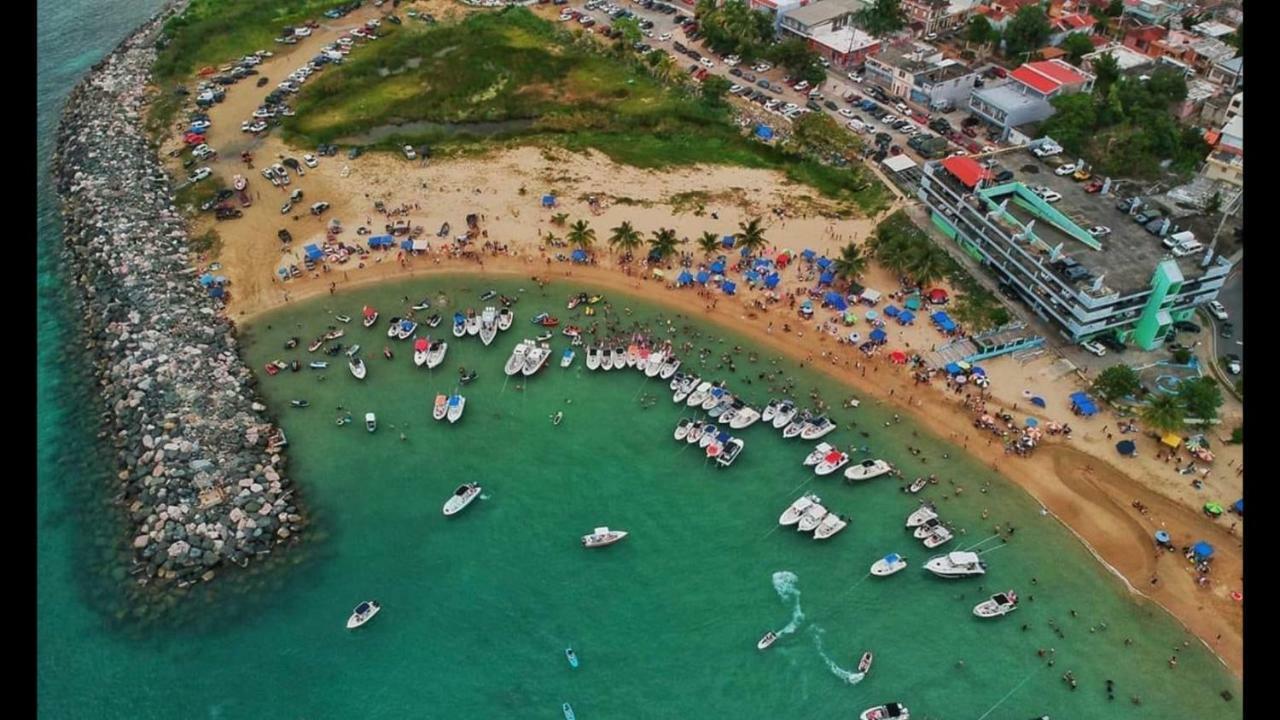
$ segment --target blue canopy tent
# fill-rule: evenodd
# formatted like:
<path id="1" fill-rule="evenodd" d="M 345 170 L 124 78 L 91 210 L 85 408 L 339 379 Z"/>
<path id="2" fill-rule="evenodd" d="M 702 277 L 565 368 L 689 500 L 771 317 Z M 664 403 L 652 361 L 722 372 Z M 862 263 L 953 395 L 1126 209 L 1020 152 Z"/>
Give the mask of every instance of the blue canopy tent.
<path id="1" fill-rule="evenodd" d="M 722 289 L 725 294 L 730 295 L 734 295 L 736 288 L 736 284 L 731 281 L 725 281 L 722 285 Z"/>
<path id="2" fill-rule="evenodd" d="M 869 338 L 872 342 L 881 343 L 887 341 L 887 334 L 883 329 L 877 328 L 870 333 Z"/>
<path id="3" fill-rule="evenodd" d="M 1038 427 L 1038 420 L 1033 417 L 1028 417 L 1025 422 L 1026 427 Z"/>
<path id="4" fill-rule="evenodd" d="M 380 247 L 389 247 L 394 245 L 394 239 L 389 235 L 381 235 L 379 236 L 373 236 L 369 238 L 368 243 L 369 247 L 373 248 Z"/>
<path id="5" fill-rule="evenodd" d="M 819 280 L 819 284 L 828 285 L 832 283 L 834 279 L 834 273 L 827 271 L 821 274 Z"/>
<path id="6" fill-rule="evenodd" d="M 677 280 L 677 286 L 685 286 L 692 283 L 694 276 L 687 270 L 683 270 Z"/>
<path id="7" fill-rule="evenodd" d="M 542 195 L 541 203 L 543 208 L 550 208 L 555 207 L 556 203 L 555 196 L 548 194 L 543 196 Z"/>
<path id="8" fill-rule="evenodd" d="M 764 280 L 764 284 L 767 288 L 772 289 L 776 287 L 780 281 L 780 277 L 776 272 L 767 276 Z"/>
<path id="9" fill-rule="evenodd" d="M 214 279 L 213 275 L 209 273 L 205 273 L 204 275 L 200 276 L 199 281 L 202 286 L 207 287 L 211 286 L 214 283 Z"/>
<path id="10" fill-rule="evenodd" d="M 710 277 L 710 273 L 706 271 L 701 271 L 697 273 L 696 280 L 699 283 L 705 285 L 709 281 Z"/>
<path id="11" fill-rule="evenodd" d="M 805 260 L 812 261 L 816 257 L 816 253 L 810 249 L 806 249 L 802 251 L 801 255 Z"/>
<path id="12" fill-rule="evenodd" d="M 832 264 L 832 261 L 828 258 L 824 256 L 817 259 L 817 263 L 818 267 L 825 270 Z"/>
<path id="13" fill-rule="evenodd" d="M 1136 444 L 1130 440 L 1124 440 L 1116 443 L 1116 448 L 1119 453 L 1125 456 L 1133 456 L 1136 452 Z"/>
<path id="14" fill-rule="evenodd" d="M 884 308 L 883 313 L 886 317 L 895 317 L 902 311 L 894 305 L 890 304 Z"/>
<path id="15" fill-rule="evenodd" d="M 904 310 L 898 315 L 898 320 L 901 325 L 906 325 L 912 323 L 915 318 L 914 313 L 908 310 Z"/>
<path id="16" fill-rule="evenodd" d="M 979 376 L 981 377 L 986 375 L 985 370 L 978 366 L 973 366 L 971 370 L 971 374 L 975 376 Z"/>
<path id="17" fill-rule="evenodd" d="M 1092 416 L 1098 412 L 1096 405 L 1092 399 L 1083 391 L 1074 393 L 1069 396 L 1074 410 L 1085 416 Z"/>
<path id="18" fill-rule="evenodd" d="M 940 329 L 945 332 L 951 332 L 956 329 L 956 325 L 945 312 L 940 311 L 932 314 L 930 317 L 933 323 Z"/>
<path id="19" fill-rule="evenodd" d="M 400 244 L 401 249 L 408 251 L 413 251 L 413 240 L 407 238 L 402 240 Z"/>
<path id="20" fill-rule="evenodd" d="M 1214 551 L 1213 547 L 1208 543 L 1202 540 L 1193 545 L 1192 550 L 1193 553 L 1197 562 L 1207 560 L 1212 558 Z"/>
<path id="21" fill-rule="evenodd" d="M 755 136 L 763 140 L 771 140 L 774 136 L 774 132 L 771 127 L 761 124 L 756 127 L 755 132 Z"/>
<path id="22" fill-rule="evenodd" d="M 910 310 L 920 310 L 922 303 L 919 295 L 913 295 L 904 302 L 905 307 Z"/>
<path id="23" fill-rule="evenodd" d="M 964 371 L 955 363 L 950 361 L 943 369 L 950 375 L 955 375 L 960 374 Z"/>
<path id="24" fill-rule="evenodd" d="M 1030 402 L 1034 405 L 1041 408 L 1047 408 L 1046 402 L 1043 397 L 1036 396 L 1030 397 Z"/>
<path id="25" fill-rule="evenodd" d="M 1243 500 L 1242 498 L 1233 503 L 1232 509 L 1239 515 L 1243 516 Z"/>
<path id="26" fill-rule="evenodd" d="M 315 244 L 310 244 L 304 247 L 306 258 L 314 261 L 318 261 L 323 258 L 324 255 L 322 250 Z"/>
<path id="27" fill-rule="evenodd" d="M 736 238 L 732 235 L 723 235 L 721 243 L 724 248 L 731 248 L 735 246 Z"/>
<path id="28" fill-rule="evenodd" d="M 725 269 L 725 263 L 723 259 L 719 259 L 713 263 L 710 267 L 711 272 L 715 274 L 723 274 Z"/>
<path id="29" fill-rule="evenodd" d="M 869 321 L 874 321 L 879 317 L 879 313 L 874 310 L 868 310 L 865 314 L 865 318 Z"/>
<path id="30" fill-rule="evenodd" d="M 220 298 L 224 297 L 225 293 L 225 289 L 219 286 L 209 288 L 209 292 L 210 296 L 216 298 Z"/>
<path id="31" fill-rule="evenodd" d="M 848 308 L 848 305 L 844 298 L 838 292 L 830 291 L 824 295 L 824 302 L 826 303 L 836 310 L 842 312 Z"/>
<path id="32" fill-rule="evenodd" d="M 1163 530 L 1160 530 L 1155 532 L 1154 536 L 1157 542 L 1163 545 L 1166 545 L 1170 543 L 1171 537 L 1167 531 Z M 1125 442 L 1133 442 L 1131 441 L 1122 441 Z"/>
<path id="33" fill-rule="evenodd" d="M 773 261 L 767 258 L 757 258 L 754 263 L 754 267 L 758 269 L 763 268 L 769 268 L 773 266 Z"/>
<path id="34" fill-rule="evenodd" d="M 760 278 L 759 273 L 753 270 L 749 270 L 744 274 L 744 278 L 750 282 L 759 282 Z"/>
<path id="35" fill-rule="evenodd" d="M 574 250 L 571 254 L 571 260 L 576 263 L 582 263 L 587 261 L 587 254 L 584 249 L 579 248 Z"/>

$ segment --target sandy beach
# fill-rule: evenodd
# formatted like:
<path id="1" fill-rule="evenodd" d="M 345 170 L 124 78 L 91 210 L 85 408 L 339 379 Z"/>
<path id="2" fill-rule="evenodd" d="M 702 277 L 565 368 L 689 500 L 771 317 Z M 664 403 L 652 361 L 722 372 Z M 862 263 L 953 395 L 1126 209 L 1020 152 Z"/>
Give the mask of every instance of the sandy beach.
<path id="1" fill-rule="evenodd" d="M 1242 522 L 1232 517 L 1213 520 L 1197 510 L 1207 499 L 1229 504 L 1242 494 L 1241 449 L 1218 440 L 1235 425 L 1227 418 L 1213 436 L 1217 461 L 1199 493 L 1157 456 L 1158 444 L 1144 433 L 1123 436 L 1139 443 L 1138 458 L 1120 458 L 1114 449 L 1116 417 L 1106 412 L 1088 420 L 1071 414 L 1066 397 L 1085 385 L 1079 376 L 1057 372 L 1053 353 L 1023 366 L 1008 358 L 982 362 L 993 382 L 988 406 L 1026 416 L 1022 391 L 1030 388 L 1050 402 L 1036 417 L 1072 424 L 1072 438 L 1047 438 L 1029 458 L 1014 457 L 975 428 L 962 397 L 939 386 L 913 384 L 911 372 L 878 356 L 865 361 L 857 350 L 814 327 L 833 314 L 825 310 L 806 323 L 784 304 L 756 303 L 763 295 L 739 282 L 740 294 L 711 300 L 671 284 L 681 267 L 672 264 L 661 279 L 616 264 L 605 243 L 612 227 L 629 220 L 643 236 L 664 227 L 691 241 L 708 231 L 726 236 L 751 217 L 763 218 L 769 247 L 834 255 L 845 243 L 865 241 L 881 217 L 837 218 L 842 209 L 775 172 L 728 167 L 699 167 L 659 172 L 617 165 L 598 153 L 579 154 L 551 148 L 525 147 L 474 157 L 423 164 L 384 154 L 326 157 L 286 188 L 273 188 L 259 170 L 282 154 L 299 158 L 312 148 L 287 148 L 275 135 L 254 139 L 238 129 L 269 89 L 242 83 L 209 112 L 214 124 L 207 140 L 221 155 L 210 167 L 228 183 L 236 173 L 247 177 L 254 202 L 242 219 L 215 224 L 223 241 L 216 256 L 197 259 L 201 269 L 216 261 L 230 282 L 227 314 L 242 324 L 283 303 L 392 279 L 459 273 L 498 276 L 564 278 L 637 295 L 685 313 L 701 315 L 749 336 L 760 347 L 807 362 L 850 384 L 863 401 L 903 407 L 910 419 L 962 447 L 1021 486 L 1068 526 L 1135 591 L 1164 606 L 1240 675 L 1243 670 L 1242 604 L 1229 596 L 1242 588 Z M 375 200 L 407 212 L 395 217 L 423 227 L 433 251 L 416 257 L 381 251 L 284 283 L 275 275 L 279 267 L 302 263 L 303 245 L 324 243 L 326 223 L 335 218 L 343 222 L 342 243 L 365 246 L 368 240 L 354 231 L 365 224 L 377 235 L 390 220 L 373 210 Z M 577 265 L 555 259 L 573 248 L 545 246 L 548 231 L 563 239 L 567 229 L 552 222 L 557 212 L 588 221 L 596 234 L 595 265 Z M 1151 535 L 1165 528 L 1179 547 L 1204 538 L 1216 548 L 1210 586 L 1197 587 L 1194 570 L 1179 553 L 1157 552 Z M 480 217 L 485 240 L 504 247 L 506 252 L 461 258 L 445 251 L 451 243 L 434 235 L 445 221 L 458 236 L 472 212 Z M 338 32 L 325 27 L 305 43 L 264 63 L 262 73 L 274 80 L 285 75 Z M 893 323 L 889 348 L 925 352 L 945 339 L 924 321 L 903 329 Z M 887 293 L 899 289 L 897 280 L 873 264 L 859 282 Z M 788 268 L 778 292 L 801 292 L 814 284 Z M 304 189 L 305 199 L 284 216 L 279 209 L 294 189 Z M 332 204 L 325 216 L 313 218 L 305 209 L 318 200 Z M 194 236 L 216 223 L 203 214 L 191 225 Z M 242 149 L 254 152 L 254 170 L 246 169 L 238 158 Z M 544 194 L 557 196 L 556 209 L 539 207 Z M 692 242 L 680 249 L 693 254 L 696 265 L 704 255 Z M 284 247 L 275 234 L 284 227 L 294 240 Z"/>

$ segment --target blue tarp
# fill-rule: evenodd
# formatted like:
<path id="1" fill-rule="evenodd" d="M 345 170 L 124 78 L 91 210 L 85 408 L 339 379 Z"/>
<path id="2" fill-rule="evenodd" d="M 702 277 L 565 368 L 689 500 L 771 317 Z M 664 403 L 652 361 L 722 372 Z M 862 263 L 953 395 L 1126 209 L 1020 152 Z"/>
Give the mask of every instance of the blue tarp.
<path id="1" fill-rule="evenodd" d="M 952 362 L 946 365 L 944 369 L 950 375 L 955 375 L 960 374 L 964 371 L 956 363 Z"/>
<path id="2" fill-rule="evenodd" d="M 736 240 L 733 235 L 726 235 L 722 237 L 722 246 L 726 248 L 734 247 Z"/>
<path id="3" fill-rule="evenodd" d="M 206 273 L 204 275 L 200 276 L 199 281 L 202 286 L 208 287 L 214 283 L 214 279 L 212 274 Z"/>
<path id="4" fill-rule="evenodd" d="M 696 281 L 701 284 L 705 284 L 709 281 L 710 277 L 710 273 L 706 271 L 700 271 L 696 277 Z"/>
<path id="5" fill-rule="evenodd" d="M 1243 516 L 1243 500 L 1242 498 L 1233 503 L 1232 509 L 1239 514 Z"/>
<path id="6" fill-rule="evenodd" d="M 1126 456 L 1131 456 L 1135 454 L 1136 450 L 1136 444 L 1130 440 L 1124 440 L 1116 443 L 1116 448 L 1119 453 Z M 1159 535 L 1157 533 L 1157 539 L 1159 539 Z"/>
<path id="7" fill-rule="evenodd" d="M 722 260 L 716 260 L 710 267 L 711 272 L 715 274 L 723 274 L 725 269 L 725 262 Z"/>
<path id="8" fill-rule="evenodd" d="M 839 311 L 843 311 L 847 309 L 848 305 L 844 298 L 838 292 L 830 291 L 824 295 L 824 302 Z"/>
<path id="9" fill-rule="evenodd" d="M 585 262 L 587 259 L 587 254 L 584 249 L 579 248 L 574 250 L 571 255 L 572 262 Z"/>
<path id="10" fill-rule="evenodd" d="M 1092 416 L 1098 412 L 1096 405 L 1092 399 L 1084 392 L 1077 392 L 1070 395 L 1070 399 L 1074 408 L 1082 414 L 1086 416 Z"/>
<path id="11" fill-rule="evenodd" d="M 830 259 L 824 256 L 817 259 L 817 263 L 818 267 L 822 269 L 828 268 L 832 263 Z"/>
<path id="12" fill-rule="evenodd" d="M 544 195 L 541 202 L 543 207 L 555 207 L 555 197 L 552 195 Z"/>
<path id="13" fill-rule="evenodd" d="M 755 132 L 757 137 L 764 140 L 771 140 L 774 136 L 774 132 L 771 127 L 762 124 L 757 126 Z"/>
<path id="14" fill-rule="evenodd" d="M 371 248 L 378 247 L 389 247 L 394 245 L 394 239 L 389 235 L 382 235 L 378 236 L 373 236 L 369 238 L 368 243 Z"/>
<path id="15" fill-rule="evenodd" d="M 973 366 L 971 370 L 971 374 L 975 376 L 985 376 L 985 370 L 978 366 Z"/>
<path id="16" fill-rule="evenodd" d="M 1030 402 L 1034 405 L 1041 408 L 1047 408 L 1046 402 L 1043 397 L 1036 396 L 1030 397 Z"/>
<path id="17" fill-rule="evenodd" d="M 758 282 L 760 278 L 759 273 L 753 270 L 748 270 L 744 275 L 745 279 L 751 282 Z"/>
<path id="18" fill-rule="evenodd" d="M 407 238 L 402 240 L 400 244 L 401 249 L 408 251 L 413 251 L 413 240 Z"/>
<path id="19" fill-rule="evenodd" d="M 815 258 L 816 254 L 813 250 L 809 249 L 805 249 L 801 254 L 804 259 L 812 261 Z"/>
<path id="20" fill-rule="evenodd" d="M 1033 417 L 1028 417 L 1025 422 L 1026 427 L 1034 427 L 1038 426 L 1038 420 Z"/>
<path id="21" fill-rule="evenodd" d="M 210 296 L 216 298 L 221 298 L 224 296 L 225 292 L 224 288 L 220 287 L 211 287 L 209 291 Z"/>
<path id="22" fill-rule="evenodd" d="M 930 316 L 932 321 L 942 330 L 946 332 L 950 332 L 956 330 L 956 325 L 945 312 L 940 311 L 934 313 Z"/>
<path id="23" fill-rule="evenodd" d="M 914 321 L 914 313 L 908 310 L 904 310 L 899 314 L 898 319 L 899 323 L 903 325 L 909 324 Z"/>
<path id="24" fill-rule="evenodd" d="M 767 258 L 757 258 L 754 263 L 754 267 L 758 269 L 763 267 L 764 268 L 768 268 L 773 265 L 773 261 Z"/>
<path id="25" fill-rule="evenodd" d="M 693 275 L 689 271 L 685 270 L 686 271 L 682 271 L 678 278 L 677 283 L 678 285 L 683 286 L 693 283 Z"/>
<path id="26" fill-rule="evenodd" d="M 1192 548 L 1196 560 L 1203 560 L 1211 558 L 1214 552 L 1213 547 L 1208 543 L 1204 541 L 1198 541 Z"/>
<path id="27" fill-rule="evenodd" d="M 878 342 L 884 342 L 887 338 L 887 333 L 882 329 L 877 328 L 870 333 L 869 338 L 871 341 Z"/>
<path id="28" fill-rule="evenodd" d="M 827 271 L 829 272 L 824 272 L 820 275 L 819 282 L 820 284 L 827 285 L 832 283 L 834 279 L 834 273 Z"/>
<path id="29" fill-rule="evenodd" d="M 733 295 L 736 289 L 736 284 L 731 281 L 725 281 L 722 285 L 722 289 L 724 293 L 729 295 Z"/>
<path id="30" fill-rule="evenodd" d="M 883 314 L 888 317 L 895 317 L 902 311 L 894 305 L 890 304 L 883 309 Z"/>
<path id="31" fill-rule="evenodd" d="M 780 281 L 780 277 L 777 273 L 773 273 L 765 278 L 764 283 L 767 288 L 772 289 L 776 287 Z"/>
<path id="32" fill-rule="evenodd" d="M 323 258 L 323 252 L 316 244 L 310 244 L 304 247 L 307 258 L 312 260 L 317 261 Z"/>

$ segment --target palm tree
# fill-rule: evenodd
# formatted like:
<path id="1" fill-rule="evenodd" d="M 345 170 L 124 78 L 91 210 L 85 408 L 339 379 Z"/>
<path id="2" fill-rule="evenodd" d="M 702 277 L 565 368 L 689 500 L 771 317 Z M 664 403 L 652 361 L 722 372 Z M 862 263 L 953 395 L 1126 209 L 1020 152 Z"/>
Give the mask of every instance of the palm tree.
<path id="1" fill-rule="evenodd" d="M 1177 396 L 1161 393 L 1157 393 L 1148 402 L 1141 412 L 1142 419 L 1149 426 L 1161 432 L 1171 432 L 1181 428 L 1185 417 L 1185 409 L 1183 403 Z"/>
<path id="2" fill-rule="evenodd" d="M 642 243 L 641 237 L 629 221 L 624 221 L 618 226 L 612 229 L 608 242 L 611 247 L 622 250 L 625 254 L 632 251 Z"/>
<path id="3" fill-rule="evenodd" d="M 659 261 L 663 261 L 668 257 L 676 252 L 676 247 L 678 243 L 675 230 L 663 228 L 657 231 L 653 231 L 649 244 L 651 249 L 651 254 L 656 255 Z"/>
<path id="4" fill-rule="evenodd" d="M 715 233 L 707 231 L 701 235 L 697 241 L 699 248 L 708 256 L 717 251 L 721 243 L 720 237 Z"/>
<path id="5" fill-rule="evenodd" d="M 656 74 L 659 79 L 665 81 L 669 81 L 676 66 L 676 62 L 673 56 L 665 52 L 660 53 L 653 53 L 649 56 L 656 59 L 653 63 L 653 67 Z"/>
<path id="6" fill-rule="evenodd" d="M 898 275 L 906 272 L 910 259 L 909 249 L 907 244 L 895 238 L 888 238 L 878 234 L 867 243 L 872 250 L 877 261 L 888 270 Z"/>
<path id="7" fill-rule="evenodd" d="M 566 238 L 571 244 L 584 250 L 586 250 L 590 248 L 595 239 L 595 232 L 585 220 L 580 219 L 571 225 L 567 234 Z"/>
<path id="8" fill-rule="evenodd" d="M 764 229 L 761 225 L 761 219 L 757 216 L 746 223 L 740 223 L 739 227 L 740 231 L 736 235 L 737 240 L 741 246 L 747 249 L 750 254 L 755 255 L 765 244 Z"/>
<path id="9" fill-rule="evenodd" d="M 863 255 L 860 247 L 851 241 L 841 251 L 841 255 L 834 261 L 834 270 L 836 275 L 848 281 L 853 281 L 865 271 L 867 264 L 867 258 Z"/>
<path id="10" fill-rule="evenodd" d="M 907 269 L 911 278 L 920 286 L 927 285 L 943 277 L 946 271 L 948 258 L 941 249 L 934 245 L 920 245 L 915 252 L 910 253 L 910 258 Z"/>

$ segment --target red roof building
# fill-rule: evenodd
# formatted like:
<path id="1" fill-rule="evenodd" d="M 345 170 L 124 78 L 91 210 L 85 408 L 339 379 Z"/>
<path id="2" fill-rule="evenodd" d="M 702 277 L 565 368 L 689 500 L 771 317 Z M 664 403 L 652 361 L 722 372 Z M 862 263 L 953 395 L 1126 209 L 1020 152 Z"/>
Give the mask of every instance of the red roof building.
<path id="1" fill-rule="evenodd" d="M 1053 59 L 1024 64 L 1009 74 L 1011 78 L 1047 98 L 1055 96 L 1063 91 L 1070 92 L 1081 90 L 1087 91 L 1091 88 L 1093 77 L 1060 60 Z"/>
<path id="2" fill-rule="evenodd" d="M 969 189 L 973 189 L 988 176 L 988 170 L 971 157 L 963 156 L 946 157 L 942 162 L 942 167 Z"/>
<path id="3" fill-rule="evenodd" d="M 1130 30 L 1126 32 L 1122 41 L 1123 45 L 1137 51 L 1150 56 L 1155 52 L 1153 45 L 1156 41 L 1164 38 L 1168 32 L 1166 28 L 1158 26 L 1141 26 Z"/>

